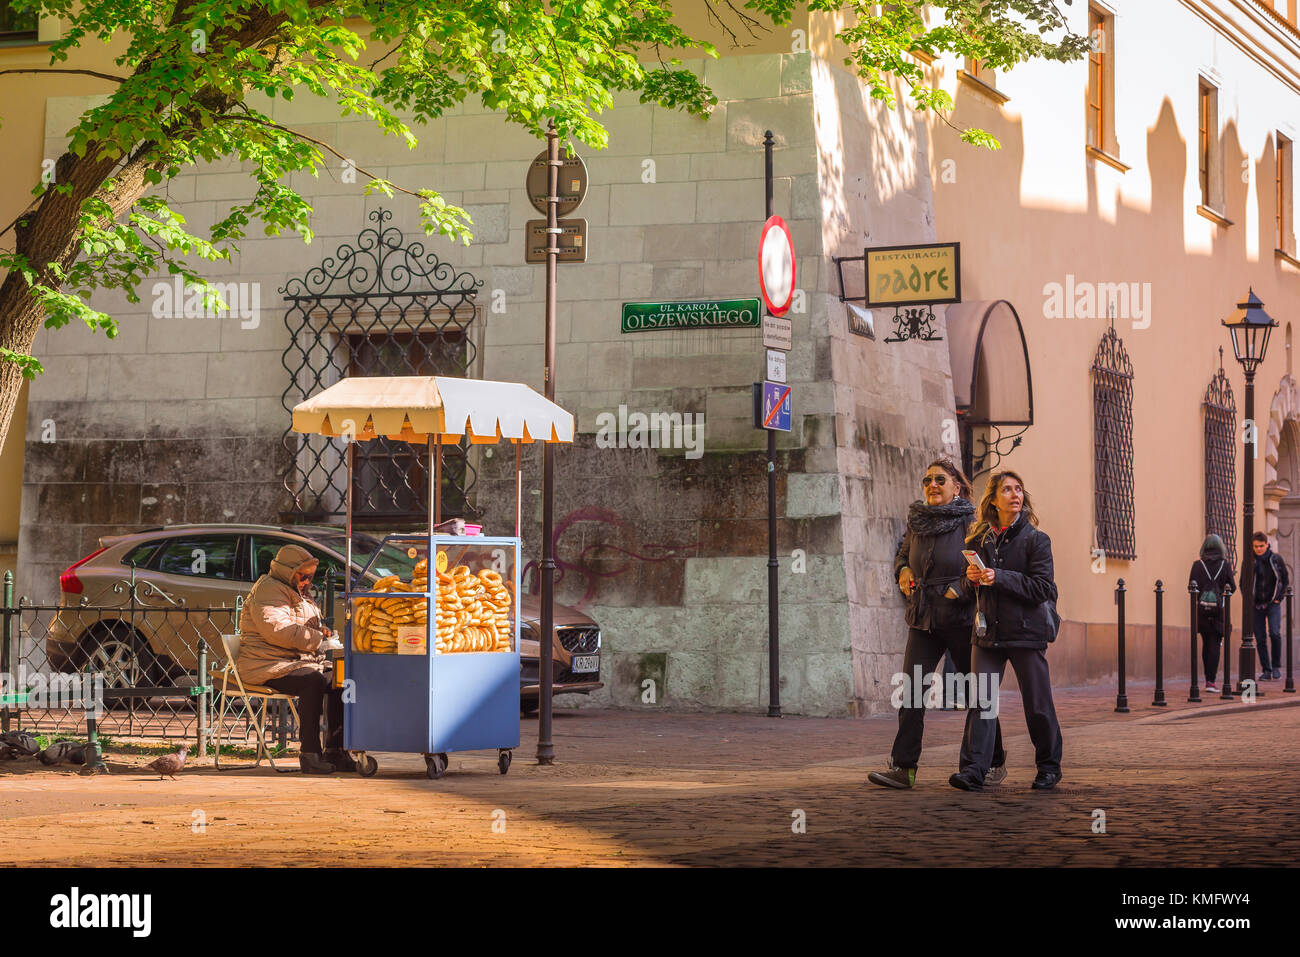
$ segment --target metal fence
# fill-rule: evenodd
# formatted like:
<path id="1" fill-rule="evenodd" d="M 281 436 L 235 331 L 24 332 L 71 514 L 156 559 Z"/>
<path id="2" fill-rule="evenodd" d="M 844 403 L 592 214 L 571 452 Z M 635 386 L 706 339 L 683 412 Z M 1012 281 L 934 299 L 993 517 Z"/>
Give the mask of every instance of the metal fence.
<path id="1" fill-rule="evenodd" d="M 221 636 L 238 634 L 238 607 L 188 607 L 173 601 L 146 581 L 124 580 L 96 598 L 96 603 L 49 605 L 14 599 L 11 574 L 6 575 L 4 602 L 0 607 L 4 685 L 0 692 L 0 728 L 71 737 L 86 736 L 88 717 L 97 717 L 97 733 L 110 736 L 195 740 L 203 746 L 220 728 L 224 740 L 252 742 L 253 727 L 240 702 L 220 702 L 213 683 L 224 662 Z M 298 735 L 287 708 L 278 711 L 271 728 L 281 747 Z"/>

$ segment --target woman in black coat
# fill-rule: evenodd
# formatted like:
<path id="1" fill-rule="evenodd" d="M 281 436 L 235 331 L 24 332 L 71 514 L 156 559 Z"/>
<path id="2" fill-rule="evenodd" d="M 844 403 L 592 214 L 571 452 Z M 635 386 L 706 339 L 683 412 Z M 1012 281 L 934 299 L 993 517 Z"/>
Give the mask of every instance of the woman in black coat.
<path id="1" fill-rule="evenodd" d="M 994 749 L 995 721 L 984 716 L 986 709 L 996 716 L 995 697 L 1008 662 L 1016 673 L 1038 770 L 1033 789 L 1051 789 L 1061 779 L 1062 738 L 1052 699 L 1050 676 L 1044 650 L 1055 639 L 1060 620 L 1055 608 L 1057 595 L 1050 538 L 1041 530 L 1020 476 L 1008 469 L 992 474 L 978 508 L 978 519 L 967 538 L 967 547 L 978 552 L 985 569 L 968 564 L 963 584 L 977 593 L 972 660 L 984 706 L 968 711 L 958 773 L 949 778 L 952 786 L 965 790 L 982 790 Z"/>
<path id="2" fill-rule="evenodd" d="M 907 601 L 906 620 L 909 627 L 902 683 L 894 689 L 895 706 L 899 708 L 899 725 L 888 770 L 871 772 L 867 779 L 881 786 L 904 789 L 913 787 L 922 746 L 924 706 L 929 683 L 944 677 L 935 670 L 946 650 L 959 676 L 970 673 L 973 602 L 971 594 L 962 588 L 964 534 L 974 513 L 970 484 L 957 466 L 946 458 L 930 463 L 922 480 L 924 501 L 917 500 L 910 505 L 906 530 L 894 560 L 894 575 Z M 994 764 L 986 782 L 991 786 L 1004 779 L 1000 732 L 996 736 Z"/>
<path id="3" fill-rule="evenodd" d="M 1227 590 L 1235 591 L 1236 587 L 1232 567 L 1226 559 L 1224 543 L 1218 535 L 1209 534 L 1201 547 L 1199 560 L 1192 565 L 1188 581 L 1197 588 L 1198 600 L 1197 628 L 1202 638 L 1202 660 L 1205 678 L 1205 690 L 1209 693 L 1218 693 L 1219 689 L 1216 683 L 1217 672 L 1220 660 L 1221 643 L 1225 632 L 1222 599 Z"/>

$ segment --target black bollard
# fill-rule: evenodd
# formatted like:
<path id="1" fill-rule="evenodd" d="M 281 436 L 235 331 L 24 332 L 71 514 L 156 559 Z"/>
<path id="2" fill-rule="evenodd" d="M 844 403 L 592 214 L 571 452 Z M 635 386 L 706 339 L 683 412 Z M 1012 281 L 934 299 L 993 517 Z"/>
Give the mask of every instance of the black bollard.
<path id="1" fill-rule="evenodd" d="M 1233 696 L 1231 681 L 1231 663 L 1230 644 L 1231 622 L 1231 598 L 1234 590 L 1230 584 L 1226 584 L 1223 591 L 1222 603 L 1223 609 L 1221 620 L 1223 624 L 1223 643 L 1222 647 L 1224 671 L 1222 688 L 1220 698 L 1226 700 L 1231 700 Z"/>
<path id="2" fill-rule="evenodd" d="M 1198 612 L 1198 590 L 1195 582 L 1189 582 L 1188 586 L 1190 605 L 1190 658 L 1191 674 L 1188 701 L 1194 703 L 1202 702 L 1199 692 L 1198 680 L 1199 664 L 1197 660 Z"/>
<path id="3" fill-rule="evenodd" d="M 1283 691 L 1287 693 L 1296 693 L 1296 688 L 1294 683 L 1292 653 L 1292 616 L 1293 594 L 1292 587 L 1288 584 L 1287 593 L 1287 605 L 1286 656 L 1286 681 Z"/>
<path id="4" fill-rule="evenodd" d="M 1126 688 L 1125 629 L 1125 584 L 1122 578 L 1117 581 L 1115 598 L 1118 609 L 1118 684 L 1115 713 L 1129 713 L 1130 710 L 1127 703 Z"/>
<path id="5" fill-rule="evenodd" d="M 1152 704 L 1156 707 L 1167 707 L 1163 685 L 1163 585 L 1161 580 L 1157 580 L 1155 587 L 1156 604 L 1155 609 L 1155 637 L 1156 659 L 1155 692 Z"/>

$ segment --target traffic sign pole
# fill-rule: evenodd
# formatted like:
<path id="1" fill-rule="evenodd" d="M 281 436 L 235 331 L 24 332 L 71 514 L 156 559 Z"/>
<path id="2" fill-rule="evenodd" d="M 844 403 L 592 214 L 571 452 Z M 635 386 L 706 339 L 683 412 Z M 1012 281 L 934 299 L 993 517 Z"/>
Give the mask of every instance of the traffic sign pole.
<path id="1" fill-rule="evenodd" d="M 768 520 L 769 552 L 768 560 L 769 636 L 769 717 L 781 717 L 780 694 L 779 613 L 775 463 L 776 457 L 776 432 L 768 428 L 767 436 Z M 773 217 L 773 133 L 768 129 L 764 134 L 765 167 L 765 220 Z"/>
<path id="2" fill-rule="evenodd" d="M 539 765 L 554 764 L 554 748 L 552 738 L 553 699 L 554 579 L 555 562 L 552 550 L 554 478 L 553 444 L 545 440 L 542 444 L 543 463 L 542 492 L 543 503 L 541 555 L 541 593 L 539 659 L 539 697 L 537 759 Z M 544 389 L 547 400 L 555 399 L 555 356 L 557 281 L 559 246 L 558 207 L 558 173 L 562 162 L 559 158 L 558 135 L 552 120 L 547 129 L 547 187 L 546 300 L 544 362 Z"/>

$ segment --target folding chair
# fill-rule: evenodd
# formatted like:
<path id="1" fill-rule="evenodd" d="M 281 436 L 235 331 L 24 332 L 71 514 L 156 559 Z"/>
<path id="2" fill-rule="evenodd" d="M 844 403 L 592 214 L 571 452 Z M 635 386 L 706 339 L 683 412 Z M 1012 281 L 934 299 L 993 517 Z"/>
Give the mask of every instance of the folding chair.
<path id="1" fill-rule="evenodd" d="M 241 647 L 240 636 L 221 634 L 221 638 L 225 659 L 221 669 L 212 668 L 213 686 L 220 680 L 220 686 L 215 692 L 219 707 L 216 722 L 216 754 L 214 765 L 218 771 L 258 768 L 264 754 L 272 769 L 279 773 L 290 773 L 294 768 L 277 768 L 266 742 L 266 719 L 267 703 L 272 700 L 287 701 L 296 723 L 301 724 L 295 705 L 295 696 L 278 691 L 266 686 L 245 683 L 239 675 L 236 663 Z M 243 701 L 246 719 L 257 732 L 257 754 L 255 764 L 221 768 L 220 763 L 220 748 L 225 732 L 226 716 L 229 704 L 234 701 Z M 235 741 L 232 728 L 229 740 Z M 234 688 L 229 687 L 233 679 Z"/>

